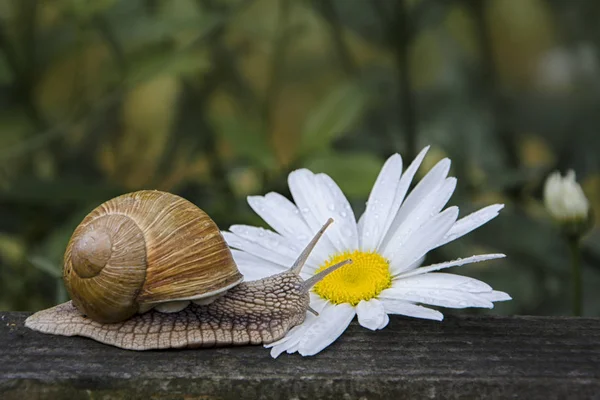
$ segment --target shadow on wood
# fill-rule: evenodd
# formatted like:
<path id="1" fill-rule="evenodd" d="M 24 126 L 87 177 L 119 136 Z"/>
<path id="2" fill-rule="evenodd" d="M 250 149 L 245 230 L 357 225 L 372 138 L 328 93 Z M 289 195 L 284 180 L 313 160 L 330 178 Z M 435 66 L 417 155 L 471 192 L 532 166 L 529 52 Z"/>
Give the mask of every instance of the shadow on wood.
<path id="1" fill-rule="evenodd" d="M 274 360 L 262 346 L 232 348 L 135 352 L 110 347 L 85 338 L 69 338 L 41 334 L 22 327 L 27 313 L 0 312 L 0 398 L 7 400 L 44 398 L 87 399 L 144 399 L 157 398 L 180 399 L 314 399 L 325 398 L 348 399 L 493 398 L 553 399 L 600 398 L 600 318 L 508 317 L 447 317 L 444 322 L 426 321 L 393 316 L 388 327 L 382 331 L 370 332 L 354 323 L 336 343 L 314 357 L 284 354 Z"/>

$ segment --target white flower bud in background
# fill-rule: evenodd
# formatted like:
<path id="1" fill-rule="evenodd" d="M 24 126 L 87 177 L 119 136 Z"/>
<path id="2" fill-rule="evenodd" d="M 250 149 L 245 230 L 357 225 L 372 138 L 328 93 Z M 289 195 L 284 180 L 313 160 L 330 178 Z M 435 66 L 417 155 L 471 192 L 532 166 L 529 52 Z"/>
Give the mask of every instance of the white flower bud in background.
<path id="1" fill-rule="evenodd" d="M 576 176 L 574 170 L 569 170 L 563 178 L 558 171 L 552 173 L 546 180 L 544 190 L 544 201 L 545 205 L 552 217 L 562 223 L 570 223 L 578 221 L 587 221 L 589 212 L 589 203 L 581 187 L 576 181 Z"/>

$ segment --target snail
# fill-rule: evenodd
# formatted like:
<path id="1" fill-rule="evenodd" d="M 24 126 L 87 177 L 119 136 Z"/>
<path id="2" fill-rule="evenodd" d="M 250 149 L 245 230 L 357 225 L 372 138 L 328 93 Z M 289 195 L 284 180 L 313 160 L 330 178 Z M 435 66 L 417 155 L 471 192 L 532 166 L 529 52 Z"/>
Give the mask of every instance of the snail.
<path id="1" fill-rule="evenodd" d="M 331 267 L 304 281 L 298 274 L 314 246 L 333 220 L 329 219 L 300 254 L 289 270 L 255 281 L 245 282 L 233 259 L 232 254 L 215 222 L 203 211 L 184 198 L 167 192 L 144 190 L 119 196 L 102 204 L 87 215 L 74 231 L 64 254 L 63 280 L 71 301 L 37 312 L 26 319 L 25 326 L 36 331 L 58 335 L 87 337 L 102 343 L 130 350 L 212 347 L 271 343 L 280 339 L 292 328 L 304 321 L 307 311 L 317 314 L 309 305 L 309 289 L 330 273 L 352 261 L 347 260 Z"/>

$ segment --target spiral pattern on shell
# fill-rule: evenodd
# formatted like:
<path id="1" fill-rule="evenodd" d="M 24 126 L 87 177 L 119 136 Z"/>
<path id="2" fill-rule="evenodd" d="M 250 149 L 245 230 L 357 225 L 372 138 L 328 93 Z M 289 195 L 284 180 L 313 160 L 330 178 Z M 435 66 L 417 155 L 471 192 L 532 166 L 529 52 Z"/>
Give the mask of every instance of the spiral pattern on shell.
<path id="1" fill-rule="evenodd" d="M 108 323 L 123 321 L 138 312 L 147 310 L 160 303 L 183 300 L 199 299 L 220 293 L 240 283 L 243 279 L 233 260 L 231 253 L 218 228 L 209 216 L 189 201 L 169 193 L 157 191 L 139 191 L 114 198 L 94 209 L 75 230 L 65 252 L 63 276 L 66 287 L 75 305 L 82 313 L 99 322 Z"/>

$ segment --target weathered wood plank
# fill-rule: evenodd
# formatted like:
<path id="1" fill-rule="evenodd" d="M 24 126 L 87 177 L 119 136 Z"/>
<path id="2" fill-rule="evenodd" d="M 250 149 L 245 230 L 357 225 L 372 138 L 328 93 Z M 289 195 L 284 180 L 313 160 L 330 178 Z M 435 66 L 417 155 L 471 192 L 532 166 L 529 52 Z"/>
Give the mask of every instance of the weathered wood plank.
<path id="1" fill-rule="evenodd" d="M 317 356 L 309 358 L 284 354 L 274 361 L 261 346 L 217 349 L 138 352 L 117 349 L 83 338 L 67 338 L 39 334 L 22 327 L 28 313 L 0 313 L 0 398 L 9 400 L 47 398 L 90 399 L 116 398 L 139 399 L 159 398 L 180 399 L 265 399 L 278 398 L 313 399 L 322 398 L 359 399 L 470 398 L 581 399 L 600 398 L 600 319 L 585 318 L 513 317 L 449 317 L 442 323 L 394 317 L 385 330 L 374 333 L 353 324 L 342 338 Z"/>

